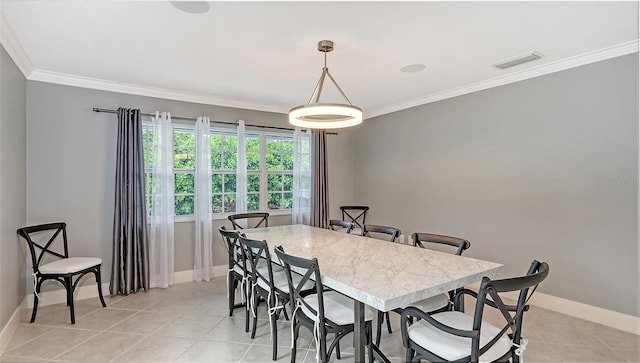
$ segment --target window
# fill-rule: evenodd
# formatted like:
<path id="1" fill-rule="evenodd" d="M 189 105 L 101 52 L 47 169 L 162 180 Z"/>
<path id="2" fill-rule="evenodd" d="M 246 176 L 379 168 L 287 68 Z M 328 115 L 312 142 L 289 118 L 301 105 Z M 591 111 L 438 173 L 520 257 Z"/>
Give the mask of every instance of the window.
<path id="1" fill-rule="evenodd" d="M 213 213 L 227 213 L 236 211 L 236 179 L 237 157 L 237 137 L 235 131 L 212 130 L 210 138 L 211 148 L 212 189 L 212 209 Z"/>
<path id="2" fill-rule="evenodd" d="M 293 187 L 294 143 L 292 134 L 274 133 L 263 133 L 248 131 L 246 135 L 247 197 L 247 211 L 273 210 L 287 210 L 293 207 Z M 212 128 L 210 134 L 212 181 L 211 187 L 212 195 L 212 210 L 214 214 L 232 213 L 236 212 L 236 185 L 238 158 L 238 138 L 235 130 Z M 195 200 L 195 132 L 193 127 L 175 125 L 173 133 L 173 151 L 175 207 L 175 216 L 190 216 L 194 214 Z M 153 133 L 150 127 L 144 127 L 143 134 L 147 211 L 151 213 L 152 201 L 151 193 L 153 153 L 152 147 Z M 309 168 L 308 143 L 303 147 L 304 159 L 300 168 Z M 308 185 L 308 179 L 302 182 Z"/>
<path id="3" fill-rule="evenodd" d="M 266 137 L 266 156 L 267 196 L 267 209 L 272 210 L 292 209 L 293 204 L 293 172 L 294 156 L 293 137 L 289 135 L 277 134 L 268 134 Z"/>
<path id="4" fill-rule="evenodd" d="M 194 214 L 195 178 L 195 135 L 193 130 L 174 128 L 173 138 L 174 144 L 174 168 L 175 202 L 175 213 L 177 216 Z"/>

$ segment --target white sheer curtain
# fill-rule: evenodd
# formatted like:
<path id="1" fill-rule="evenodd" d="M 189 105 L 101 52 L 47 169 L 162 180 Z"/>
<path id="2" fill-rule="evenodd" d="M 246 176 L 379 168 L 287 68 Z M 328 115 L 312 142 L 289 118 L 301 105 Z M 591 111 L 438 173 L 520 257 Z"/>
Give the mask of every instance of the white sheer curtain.
<path id="1" fill-rule="evenodd" d="M 293 179 L 293 195 L 292 224 L 310 224 L 310 197 L 311 179 L 310 156 L 310 132 L 303 132 L 297 127 L 294 132 L 294 156 Z"/>
<path id="2" fill-rule="evenodd" d="M 196 156 L 195 175 L 195 239 L 194 268 L 193 277 L 194 281 L 209 281 L 212 273 L 212 210 L 211 206 L 212 200 L 211 183 L 212 185 L 211 168 L 210 122 L 209 117 L 197 117 L 195 132 L 196 142 L 195 158 Z"/>
<path id="3" fill-rule="evenodd" d="M 156 112 L 152 119 L 151 129 L 152 135 L 152 150 L 153 158 L 151 168 L 151 189 L 150 193 L 151 201 L 149 215 L 149 258 L 150 288 L 165 288 L 173 285 L 174 269 L 174 186 L 173 163 L 173 132 L 170 112 Z"/>
<path id="4" fill-rule="evenodd" d="M 247 212 L 247 174 L 246 151 L 246 147 L 245 124 L 243 120 L 239 120 L 237 128 L 237 159 L 236 182 L 236 213 L 243 213 Z"/>

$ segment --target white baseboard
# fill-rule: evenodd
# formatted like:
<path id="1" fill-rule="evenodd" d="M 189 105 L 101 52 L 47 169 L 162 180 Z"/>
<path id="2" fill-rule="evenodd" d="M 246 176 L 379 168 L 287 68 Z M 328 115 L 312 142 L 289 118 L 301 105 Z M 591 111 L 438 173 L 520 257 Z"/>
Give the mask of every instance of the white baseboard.
<path id="1" fill-rule="evenodd" d="M 21 306 L 18 306 L 7 323 L 0 332 L 0 356 L 4 352 L 20 323 L 20 314 Z"/>
<path id="2" fill-rule="evenodd" d="M 174 273 L 174 284 L 188 282 L 193 281 L 193 270 L 187 270 Z M 227 275 L 228 265 L 219 265 L 217 266 L 213 266 L 211 273 L 211 278 L 222 277 Z"/>
<path id="3" fill-rule="evenodd" d="M 185 271 L 174 272 L 174 284 L 176 284 L 193 281 L 193 270 L 187 270 Z"/>
<path id="4" fill-rule="evenodd" d="M 220 265 L 218 266 L 213 266 L 212 275 L 212 277 L 223 277 L 227 275 L 227 272 L 229 269 L 227 265 Z"/>
<path id="5" fill-rule="evenodd" d="M 529 302 L 530 305 L 535 306 L 581 319 L 600 324 L 637 335 L 640 335 L 640 317 L 630 315 L 586 304 L 546 294 L 540 292 L 536 292 Z M 516 291 L 516 293 L 506 295 L 515 300 L 519 297 Z M 479 284 L 473 284 L 468 286 L 476 291 L 479 287 Z"/>
<path id="6" fill-rule="evenodd" d="M 532 297 L 530 301 L 531 305 L 536 306 L 585 320 L 593 322 L 628 332 L 633 334 L 640 335 L 640 317 L 630 315 L 574 301 L 542 293 L 536 292 Z"/>

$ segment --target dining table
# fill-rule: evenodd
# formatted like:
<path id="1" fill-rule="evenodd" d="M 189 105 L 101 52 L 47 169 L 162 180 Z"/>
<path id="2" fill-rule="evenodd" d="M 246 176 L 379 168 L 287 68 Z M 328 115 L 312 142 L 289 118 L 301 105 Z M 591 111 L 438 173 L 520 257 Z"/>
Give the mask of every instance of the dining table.
<path id="1" fill-rule="evenodd" d="M 504 265 L 498 263 L 397 243 L 331 230 L 297 224 L 242 230 L 248 238 L 266 241 L 271 252 L 277 246 L 281 246 L 287 254 L 309 259 L 316 258 L 319 262 L 321 277 L 323 285 L 353 299 L 354 303 L 354 332 L 355 362 L 365 362 L 365 305 L 385 312 L 408 306 L 415 302 L 480 281 L 485 276 L 492 278 L 499 274 Z"/>

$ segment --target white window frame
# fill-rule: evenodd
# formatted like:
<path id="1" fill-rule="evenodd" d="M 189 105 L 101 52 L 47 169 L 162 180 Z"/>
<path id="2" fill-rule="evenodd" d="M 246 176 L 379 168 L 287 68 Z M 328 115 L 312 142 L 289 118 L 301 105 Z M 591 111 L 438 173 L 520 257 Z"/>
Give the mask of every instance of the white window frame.
<path id="1" fill-rule="evenodd" d="M 172 128 L 173 135 L 174 145 L 172 145 L 173 151 L 172 155 L 173 159 L 172 162 L 173 166 L 174 184 L 174 209 L 175 207 L 175 201 L 178 196 L 186 196 L 192 194 L 185 194 L 183 193 L 179 194 L 175 192 L 175 176 L 178 174 L 192 174 L 194 177 L 194 191 L 193 195 L 194 199 L 194 209 L 195 207 L 195 165 L 193 169 L 175 169 L 175 132 L 193 132 L 193 133 L 195 139 L 195 126 L 178 125 L 174 125 Z M 195 220 L 195 214 L 184 215 L 180 215 L 174 214 L 174 221 L 178 222 L 183 221 L 191 221 Z M 194 157 L 195 155 L 195 145 L 194 147 Z"/>
<path id="2" fill-rule="evenodd" d="M 212 136 L 216 133 L 222 136 L 222 148 L 214 150 L 212 148 L 210 152 L 219 151 L 222 153 L 221 159 L 224 166 L 224 151 L 232 151 L 224 148 L 224 141 L 227 136 L 236 136 L 236 146 L 237 144 L 237 131 L 233 129 L 216 128 L 210 127 L 210 136 Z M 234 175 L 237 177 L 237 170 L 223 169 L 214 169 L 213 166 L 211 170 L 213 179 L 213 174 Z M 227 192 L 224 190 L 225 186 L 224 180 L 222 183 L 222 192 L 214 192 L 212 189 L 212 198 L 216 195 L 221 195 L 222 198 L 223 208 L 224 206 L 225 195 L 233 194 L 235 199 L 236 191 L 231 192 Z M 227 215 L 235 213 L 236 212 L 212 213 L 215 215 L 225 214 Z M 236 152 L 236 161 L 237 159 L 237 150 L 233 150 Z M 237 168 L 237 161 L 236 166 Z"/>
<path id="3" fill-rule="evenodd" d="M 262 136 L 264 147 L 262 154 L 263 160 L 262 164 L 265 183 L 264 186 L 264 202 L 263 209 L 271 214 L 272 212 L 287 211 L 290 215 L 292 208 L 282 209 L 269 209 L 268 204 L 268 196 L 269 192 L 268 187 L 268 174 L 274 174 L 283 176 L 286 175 L 290 175 L 293 179 L 293 170 L 290 171 L 282 169 L 276 170 L 267 170 L 266 159 L 267 152 L 266 147 L 266 141 L 269 136 L 276 137 L 282 141 L 289 141 L 293 144 L 293 133 L 288 133 L 264 132 Z M 284 152 L 280 151 L 281 165 L 283 164 L 283 158 Z M 287 192 L 282 189 L 278 192 L 282 195 Z M 292 190 L 289 191 L 293 199 L 293 182 L 292 185 Z M 291 156 L 294 157 L 295 151 L 294 149 Z"/>
<path id="4" fill-rule="evenodd" d="M 260 140 L 260 169 L 257 171 L 248 170 L 247 175 L 256 174 L 260 175 L 260 188 L 259 192 L 260 200 L 260 212 L 267 212 L 271 215 L 291 215 L 291 209 L 276 209 L 272 210 L 268 209 L 268 174 L 292 175 L 291 172 L 282 170 L 274 171 L 275 170 L 268 171 L 266 167 L 266 153 L 267 155 L 266 141 L 268 135 L 276 136 L 285 139 L 293 137 L 293 133 L 285 132 L 281 132 L 247 131 L 246 136 L 258 136 Z M 178 124 L 172 127 L 172 133 L 178 131 L 195 133 L 195 126 Z M 195 220 L 195 215 L 175 215 L 174 222 L 191 222 Z M 193 174 L 195 178 L 195 169 L 176 169 L 174 163 L 173 174 L 173 178 L 177 174 Z M 225 134 L 237 134 L 235 129 L 221 128 L 216 128 L 212 127 L 210 131 Z M 227 216 L 234 213 L 224 212 L 226 213 L 213 213 L 213 220 L 226 220 Z M 221 174 L 233 174 L 232 171 L 212 168 L 212 173 Z M 190 196 L 190 193 L 183 193 L 177 194 L 174 189 L 174 197 L 183 196 Z M 147 128 L 150 123 L 144 122 L 143 127 Z M 145 174 L 151 172 L 151 169 L 145 168 Z M 145 190 L 145 202 L 148 197 Z M 174 151 L 175 156 L 175 145 L 173 145 Z M 221 193 L 211 193 L 215 195 Z M 195 191 L 193 195 L 195 199 Z"/>

